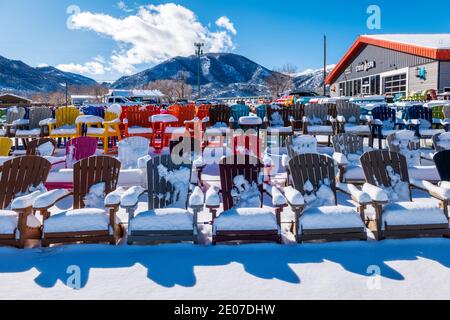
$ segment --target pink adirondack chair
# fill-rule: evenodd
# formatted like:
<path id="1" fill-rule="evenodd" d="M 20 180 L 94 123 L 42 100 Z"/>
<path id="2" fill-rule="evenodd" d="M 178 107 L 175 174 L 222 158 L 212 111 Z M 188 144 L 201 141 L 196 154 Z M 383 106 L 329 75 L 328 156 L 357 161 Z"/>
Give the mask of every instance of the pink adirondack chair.
<path id="1" fill-rule="evenodd" d="M 63 163 L 65 164 L 65 168 L 71 168 L 75 163 L 79 161 L 90 157 L 96 154 L 98 142 L 97 138 L 83 136 L 69 140 L 66 145 L 66 158 L 64 161 L 53 163 L 53 166 Z M 48 190 L 59 189 L 66 189 L 73 190 L 73 182 L 47 182 L 45 185 Z"/>

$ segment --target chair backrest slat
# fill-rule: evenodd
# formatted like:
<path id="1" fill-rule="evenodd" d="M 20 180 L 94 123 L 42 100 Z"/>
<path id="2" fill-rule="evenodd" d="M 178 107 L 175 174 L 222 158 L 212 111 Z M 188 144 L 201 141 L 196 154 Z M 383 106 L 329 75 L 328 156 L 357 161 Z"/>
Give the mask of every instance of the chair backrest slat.
<path id="1" fill-rule="evenodd" d="M 379 187 L 381 183 L 385 187 L 392 187 L 391 178 L 386 168 L 389 166 L 394 170 L 394 173 L 399 175 L 401 181 L 409 183 L 408 165 L 405 156 L 404 156 L 397 152 L 376 150 L 363 154 L 360 160 L 366 180 L 369 183 Z"/>
<path id="2" fill-rule="evenodd" d="M 187 195 L 190 187 L 190 179 L 192 172 L 192 163 L 187 163 L 175 164 L 169 154 L 150 159 L 147 164 L 148 195 L 148 204 L 149 210 L 164 208 L 174 203 L 174 193 L 176 189 L 184 191 Z M 169 173 L 185 168 L 189 170 L 189 180 L 182 183 L 180 181 L 180 185 L 174 186 L 171 182 L 160 176 L 159 168 L 161 164 L 163 166 L 168 170 Z M 168 193 L 171 197 L 166 197 Z M 180 189 L 185 188 L 185 191 Z M 185 207 L 188 205 L 185 202 Z"/>
<path id="3" fill-rule="evenodd" d="M 5 162 L 0 168 L 1 175 L 0 180 L 0 208 L 4 209 L 9 206 L 16 195 L 22 193 L 26 193 L 31 186 L 36 187 L 45 182 L 51 169 L 51 163 L 47 160 L 41 157 L 35 156 L 21 156 Z"/>
<path id="4" fill-rule="evenodd" d="M 234 207 L 233 196 L 232 198 L 231 191 L 233 190 L 234 184 L 233 179 L 238 176 L 243 176 L 250 184 L 255 183 L 257 184 L 262 198 L 263 186 L 260 177 L 262 166 L 261 162 L 255 157 L 244 155 L 240 155 L 236 156 L 233 156 L 222 159 L 219 165 L 222 195 L 223 199 L 224 210 L 228 210 Z"/>
<path id="5" fill-rule="evenodd" d="M 437 153 L 434 157 L 434 161 L 436 165 L 436 167 L 439 173 L 440 177 L 442 181 L 450 181 L 450 150 L 445 150 Z"/>
<path id="6" fill-rule="evenodd" d="M 305 193 L 304 186 L 308 180 L 313 185 L 314 191 L 317 191 L 326 178 L 330 183 L 330 188 L 334 193 L 336 199 L 336 173 L 333 159 L 325 155 L 308 153 L 310 154 L 304 154 L 298 155 L 291 159 L 289 163 L 289 168 L 294 188 L 303 194 Z"/>
<path id="7" fill-rule="evenodd" d="M 354 134 L 344 133 L 333 136 L 332 140 L 334 149 L 334 151 L 347 155 L 348 154 L 362 154 L 364 150 L 364 138 Z"/>
<path id="8" fill-rule="evenodd" d="M 74 200 L 73 205 L 74 209 L 80 209 L 85 207 L 84 199 L 93 185 L 104 182 L 105 184 L 105 193 L 107 194 L 115 190 L 117 186 L 121 165 L 120 161 L 112 157 L 106 156 L 94 156 L 89 158 L 83 159 L 74 165 Z"/>

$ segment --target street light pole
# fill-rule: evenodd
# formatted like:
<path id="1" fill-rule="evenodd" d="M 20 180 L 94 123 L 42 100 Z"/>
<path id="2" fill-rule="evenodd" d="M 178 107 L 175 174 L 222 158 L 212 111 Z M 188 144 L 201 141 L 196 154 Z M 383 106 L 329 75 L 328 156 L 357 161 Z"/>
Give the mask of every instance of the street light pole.
<path id="1" fill-rule="evenodd" d="M 201 86 L 200 81 L 201 63 L 201 56 L 203 55 L 203 51 L 204 43 L 195 43 L 194 45 L 196 48 L 195 54 L 198 56 L 198 72 L 197 76 L 198 92 L 198 99 L 202 98 L 201 97 Z"/>

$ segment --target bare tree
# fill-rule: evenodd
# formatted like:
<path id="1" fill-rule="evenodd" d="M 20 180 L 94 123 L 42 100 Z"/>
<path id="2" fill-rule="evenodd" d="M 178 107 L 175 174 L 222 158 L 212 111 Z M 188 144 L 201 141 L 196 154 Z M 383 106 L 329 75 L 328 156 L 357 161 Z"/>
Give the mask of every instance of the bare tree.
<path id="1" fill-rule="evenodd" d="M 156 80 L 158 81 L 151 82 L 143 88 L 145 89 L 154 90 L 158 90 L 165 95 L 169 102 L 174 102 L 179 99 L 186 99 L 190 97 L 192 93 L 192 87 L 187 84 L 185 80 Z"/>
<path id="2" fill-rule="evenodd" d="M 276 98 L 285 93 L 294 89 L 294 85 L 292 76 L 293 76 L 297 69 L 294 65 L 287 64 L 279 68 L 274 68 L 272 74 L 265 79 L 266 84 L 272 97 Z"/>

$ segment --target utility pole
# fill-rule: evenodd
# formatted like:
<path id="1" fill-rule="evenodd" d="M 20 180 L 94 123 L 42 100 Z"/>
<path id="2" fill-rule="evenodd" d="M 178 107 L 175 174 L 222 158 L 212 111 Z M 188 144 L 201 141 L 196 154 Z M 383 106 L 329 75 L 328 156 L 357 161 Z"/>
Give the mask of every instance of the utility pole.
<path id="1" fill-rule="evenodd" d="M 201 97 L 201 86 L 200 82 L 201 64 L 201 56 L 203 55 L 203 51 L 204 43 L 195 43 L 194 45 L 196 48 L 195 54 L 198 56 L 198 76 L 197 80 L 198 88 L 198 99 L 202 98 Z"/>
<path id="2" fill-rule="evenodd" d="M 326 82 L 325 82 L 327 75 L 327 37 L 325 33 L 324 35 L 324 75 L 323 94 L 325 97 L 326 93 Z"/>
<path id="3" fill-rule="evenodd" d="M 66 98 L 66 106 L 68 106 L 68 83 L 66 80 L 65 85 L 65 86 L 66 91 L 65 89 L 66 94 L 65 92 Z"/>

